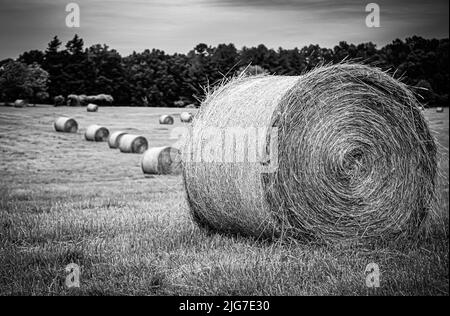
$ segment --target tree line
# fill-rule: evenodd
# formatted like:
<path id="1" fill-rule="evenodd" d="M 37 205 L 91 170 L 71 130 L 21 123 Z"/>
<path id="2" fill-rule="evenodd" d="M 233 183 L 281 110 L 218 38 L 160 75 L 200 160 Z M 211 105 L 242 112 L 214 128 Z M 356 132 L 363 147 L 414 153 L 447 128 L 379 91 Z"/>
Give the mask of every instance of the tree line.
<path id="1" fill-rule="evenodd" d="M 35 50 L 24 52 L 15 60 L 7 59 L 0 62 L 0 98 L 5 101 L 21 98 L 48 101 L 59 95 L 81 94 L 88 95 L 108 94 L 113 96 L 115 105 L 168 107 L 183 106 L 193 104 L 198 105 L 204 94 L 206 88 L 244 71 L 250 74 L 263 73 L 282 75 L 299 75 L 322 64 L 337 63 L 345 61 L 356 61 L 379 67 L 393 74 L 404 82 L 415 88 L 426 106 L 448 106 L 449 66 L 448 59 L 449 39 L 426 39 L 416 36 L 402 40 L 398 39 L 379 49 L 372 42 L 357 45 L 341 42 L 332 49 L 313 45 L 291 49 L 270 49 L 263 45 L 238 49 L 232 44 L 220 44 L 215 47 L 203 43 L 199 44 L 186 54 L 168 54 L 159 49 L 146 50 L 140 53 L 134 52 L 130 56 L 123 57 L 115 50 L 100 44 L 85 48 L 83 40 L 76 35 L 64 45 L 56 35 L 50 42 L 45 51 Z"/>

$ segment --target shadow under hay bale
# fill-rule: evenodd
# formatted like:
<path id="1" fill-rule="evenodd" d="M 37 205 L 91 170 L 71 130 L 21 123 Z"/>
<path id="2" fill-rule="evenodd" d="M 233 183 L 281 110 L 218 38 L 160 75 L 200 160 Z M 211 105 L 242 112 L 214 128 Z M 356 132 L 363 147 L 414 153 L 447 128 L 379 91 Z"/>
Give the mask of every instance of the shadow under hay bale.
<path id="1" fill-rule="evenodd" d="M 177 175 L 181 174 L 181 157 L 180 152 L 178 149 L 171 147 L 158 147 L 154 148 L 151 148 L 146 151 L 143 156 L 141 163 L 142 170 L 144 174 L 157 175 Z"/>
<path id="2" fill-rule="evenodd" d="M 86 110 L 87 108 L 87 112 L 97 112 L 98 110 L 98 105 L 91 103 L 89 105 L 88 103 Z"/>
<path id="3" fill-rule="evenodd" d="M 85 133 L 85 139 L 88 141 L 102 142 L 107 140 L 109 135 L 109 130 L 105 127 L 104 127 L 97 125 L 90 125 L 87 129 Z"/>
<path id="4" fill-rule="evenodd" d="M 172 116 L 168 115 L 162 115 L 161 117 L 160 115 L 159 122 L 161 124 L 170 125 L 174 124 L 174 120 Z"/>
<path id="5" fill-rule="evenodd" d="M 180 114 L 180 118 L 181 122 L 188 123 L 192 122 L 193 118 L 193 115 L 191 113 L 187 112 L 183 112 Z"/>
<path id="6" fill-rule="evenodd" d="M 119 144 L 121 137 L 129 133 L 122 131 L 116 131 L 111 134 L 108 139 L 108 144 L 111 149 L 115 149 L 119 147 Z"/>
<path id="7" fill-rule="evenodd" d="M 54 127 L 57 132 L 76 133 L 78 130 L 78 124 L 75 119 L 66 117 L 60 117 L 56 119 L 54 123 Z"/>
<path id="8" fill-rule="evenodd" d="M 129 134 L 124 134 L 119 140 L 119 148 L 121 152 L 126 153 L 138 153 L 140 154 L 145 152 L 148 148 L 148 142 L 146 138 L 142 136 Z"/>
<path id="9" fill-rule="evenodd" d="M 183 173 L 188 202 L 194 220 L 201 225 L 217 231 L 269 238 L 282 236 L 308 240 L 333 241 L 358 241 L 362 239 L 398 237 L 417 233 L 434 206 L 437 169 L 437 148 L 415 97 L 406 86 L 380 70 L 357 64 L 343 64 L 318 68 L 300 77 L 270 76 L 259 76 L 236 79 L 216 89 L 204 102 L 192 125 L 192 130 L 183 149 Z M 234 147 L 226 146 L 223 140 L 238 128 L 244 128 L 245 138 L 235 138 Z M 251 160 L 249 153 L 254 142 L 258 159 Z M 243 148 L 245 153 L 243 161 L 236 159 Z M 208 151 L 212 157 L 205 155 L 205 145 Z"/>

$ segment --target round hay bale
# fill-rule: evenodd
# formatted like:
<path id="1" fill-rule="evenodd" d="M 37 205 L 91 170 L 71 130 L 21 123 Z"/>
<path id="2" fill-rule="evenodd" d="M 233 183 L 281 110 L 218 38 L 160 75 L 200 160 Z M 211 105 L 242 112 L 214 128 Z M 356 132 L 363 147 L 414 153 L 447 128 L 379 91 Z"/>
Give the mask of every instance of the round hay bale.
<path id="1" fill-rule="evenodd" d="M 19 99 L 14 102 L 14 107 L 17 108 L 23 108 L 27 106 L 28 106 L 28 102 L 25 100 Z"/>
<path id="2" fill-rule="evenodd" d="M 65 102 L 65 98 L 61 95 L 59 95 L 54 97 L 54 105 L 55 107 L 60 106 L 62 106 Z"/>
<path id="3" fill-rule="evenodd" d="M 85 133 L 85 139 L 89 141 L 91 141 L 102 142 L 107 140 L 109 135 L 109 130 L 105 127 L 104 127 L 97 125 L 90 125 L 87 129 Z"/>
<path id="4" fill-rule="evenodd" d="M 108 144 L 111 149 L 115 149 L 119 147 L 119 144 L 121 137 L 129 133 L 122 131 L 116 131 L 111 134 L 108 139 Z"/>
<path id="5" fill-rule="evenodd" d="M 75 119 L 66 117 L 60 117 L 56 119 L 54 123 L 54 127 L 57 132 L 76 133 L 78 130 L 78 124 Z"/>
<path id="6" fill-rule="evenodd" d="M 79 106 L 80 106 L 81 102 L 79 96 L 72 94 L 71 94 L 67 96 L 67 105 L 72 107 Z"/>
<path id="7" fill-rule="evenodd" d="M 183 149 L 183 173 L 188 202 L 193 219 L 201 226 L 218 231 L 266 238 L 289 237 L 305 240 L 326 241 L 356 241 L 373 238 L 388 238 L 416 234 L 434 205 L 437 170 L 437 147 L 415 97 L 406 86 L 378 69 L 356 64 L 342 64 L 318 68 L 300 77 L 262 76 L 238 78 L 215 90 L 203 103 L 192 125 L 192 130 Z M 225 139 L 239 128 L 249 132 L 246 137 L 225 143 Z M 250 159 L 254 144 L 257 143 L 257 160 Z M 252 130 L 258 131 L 253 137 Z"/>
<path id="8" fill-rule="evenodd" d="M 191 113 L 187 112 L 183 112 L 180 114 L 180 118 L 181 122 L 189 123 L 192 122 L 193 118 L 193 115 Z"/>
<path id="9" fill-rule="evenodd" d="M 439 113 L 443 113 L 444 111 L 445 110 L 441 107 L 437 107 L 439 108 L 436 108 L 436 112 Z"/>
<path id="10" fill-rule="evenodd" d="M 87 108 L 87 112 L 97 112 L 98 110 L 98 105 L 91 103 L 89 105 L 88 103 L 86 110 Z"/>
<path id="11" fill-rule="evenodd" d="M 126 134 L 121 137 L 119 141 L 119 148 L 121 152 L 126 153 L 138 153 L 140 154 L 145 152 L 148 148 L 148 142 L 146 138 L 142 136 L 129 134 Z"/>
<path id="12" fill-rule="evenodd" d="M 161 175 L 168 175 L 170 174 L 177 175 L 181 174 L 181 155 L 179 150 L 175 148 L 171 147 L 157 147 L 148 149 L 144 154 L 141 163 L 142 170 L 144 174 Z"/>
<path id="13" fill-rule="evenodd" d="M 172 116 L 168 115 L 162 115 L 161 117 L 160 115 L 159 123 L 161 124 L 170 125 L 174 124 L 174 120 Z"/>

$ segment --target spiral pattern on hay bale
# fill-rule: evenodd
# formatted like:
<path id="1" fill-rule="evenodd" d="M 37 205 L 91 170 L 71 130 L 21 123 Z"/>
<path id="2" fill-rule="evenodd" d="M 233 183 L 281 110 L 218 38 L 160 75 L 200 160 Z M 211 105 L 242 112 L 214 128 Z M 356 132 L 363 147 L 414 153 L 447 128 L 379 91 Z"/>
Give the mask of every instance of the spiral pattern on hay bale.
<path id="1" fill-rule="evenodd" d="M 126 153 L 138 153 L 140 154 L 145 152 L 148 148 L 148 142 L 146 138 L 142 136 L 129 134 L 124 134 L 119 140 L 119 148 L 121 152 Z"/>
<path id="2" fill-rule="evenodd" d="M 162 124 L 166 125 L 170 125 L 174 124 L 174 120 L 172 116 L 168 115 L 161 115 L 159 119 L 159 123 Z"/>
<path id="3" fill-rule="evenodd" d="M 72 118 L 66 117 L 60 117 L 56 119 L 54 123 L 54 127 L 57 132 L 76 133 L 78 130 L 78 124 L 76 120 Z"/>
<path id="4" fill-rule="evenodd" d="M 102 142 L 107 140 L 109 136 L 109 130 L 105 127 L 99 125 L 93 124 L 95 125 L 90 125 L 86 130 L 85 135 L 85 139 L 88 141 Z"/>
<path id="5" fill-rule="evenodd" d="M 202 226 L 218 231 L 268 238 L 286 236 L 300 239 L 330 241 L 342 240 L 349 241 L 374 238 L 388 238 L 417 233 L 433 206 L 435 199 L 435 184 L 437 173 L 437 147 L 419 107 L 418 101 L 406 86 L 378 69 L 356 64 L 341 64 L 318 68 L 300 77 L 266 76 L 240 78 L 218 88 L 203 102 L 183 151 L 183 174 L 188 201 L 194 220 Z M 260 142 L 258 149 L 258 161 L 233 162 L 224 150 L 223 134 L 235 127 L 256 127 L 260 135 L 246 138 L 251 142 Z M 232 154 L 248 145 L 236 140 L 236 149 Z M 212 160 L 208 158 L 211 153 L 223 160 Z"/>
<path id="6" fill-rule="evenodd" d="M 141 163 L 142 170 L 144 174 L 159 175 L 176 175 L 181 174 L 181 155 L 179 150 L 175 148 L 171 147 L 157 147 L 148 149 L 144 154 Z"/>
<path id="7" fill-rule="evenodd" d="M 108 139 L 108 144 L 111 149 L 115 149 L 119 147 L 119 144 L 121 137 L 129 133 L 122 131 L 116 131 L 111 134 Z"/>

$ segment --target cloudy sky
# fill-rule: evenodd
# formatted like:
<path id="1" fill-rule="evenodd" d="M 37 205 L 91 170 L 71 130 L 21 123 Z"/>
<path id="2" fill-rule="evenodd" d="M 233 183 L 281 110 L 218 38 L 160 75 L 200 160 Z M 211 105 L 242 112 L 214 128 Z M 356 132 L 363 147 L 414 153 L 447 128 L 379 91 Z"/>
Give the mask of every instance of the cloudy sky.
<path id="1" fill-rule="evenodd" d="M 343 40 L 354 43 L 372 41 L 381 46 L 397 38 L 404 38 L 415 34 L 427 37 L 443 38 L 449 35 L 449 0 L 426 1 L 422 0 L 383 0 L 375 1 L 380 7 L 381 28 L 367 28 L 365 24 L 365 5 L 373 1 L 336 0 L 80 0 L 76 1 L 46 0 L 0 0 L 0 59 L 8 57 L 17 57 L 21 52 L 32 49 L 44 49 L 52 36 L 57 35 L 65 42 L 77 32 L 84 40 L 86 44 L 104 43 L 117 50 L 124 55 L 149 48 L 160 48 L 170 53 L 177 52 L 185 53 L 201 42 L 213 45 L 220 43 L 234 43 L 239 49 L 243 46 L 254 46 L 262 43 L 271 48 L 282 47 L 286 48 L 301 47 L 311 43 L 331 47 Z M 66 15 L 65 6 L 72 1 L 78 4 L 81 10 L 81 28 L 67 28 L 65 24 Z"/>

